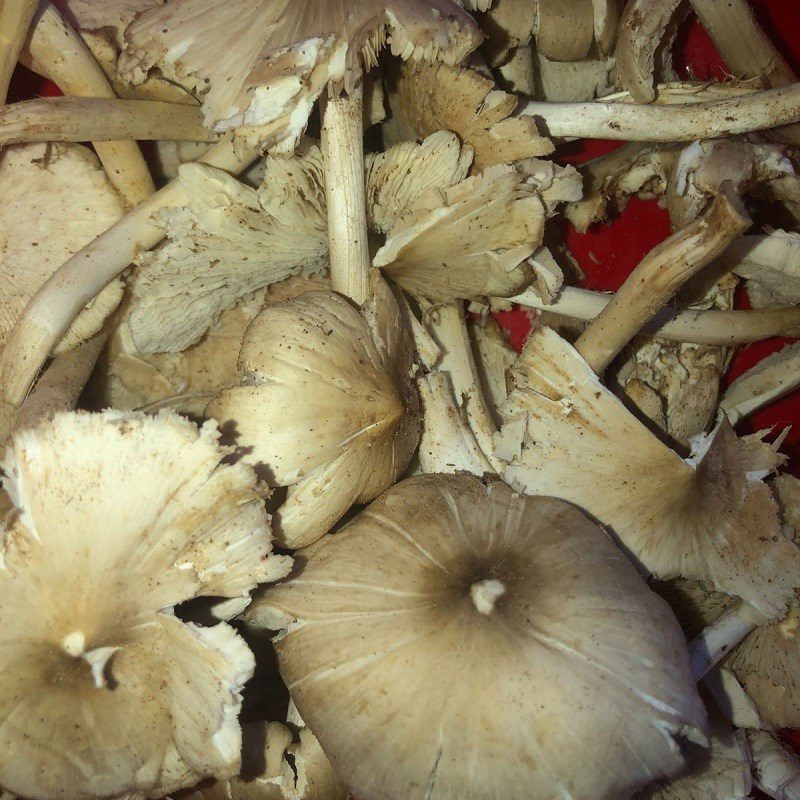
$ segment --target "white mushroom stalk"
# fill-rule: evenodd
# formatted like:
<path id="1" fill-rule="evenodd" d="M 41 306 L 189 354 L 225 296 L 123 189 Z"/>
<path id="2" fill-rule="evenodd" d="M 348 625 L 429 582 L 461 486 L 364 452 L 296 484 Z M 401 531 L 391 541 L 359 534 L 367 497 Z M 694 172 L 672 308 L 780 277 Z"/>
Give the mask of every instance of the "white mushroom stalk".
<path id="1" fill-rule="evenodd" d="M 730 345 L 745 344 L 777 336 L 792 337 L 800 336 L 800 306 L 791 306 L 746 310 L 693 310 L 677 311 L 670 309 L 661 309 L 642 329 L 642 333 L 673 341 L 713 345 Z M 564 285 L 553 302 L 545 302 L 536 290 L 530 289 L 507 300 L 526 307 L 584 321 L 590 321 L 596 318 L 611 301 L 614 295 Z"/>
<path id="2" fill-rule="evenodd" d="M 348 525 L 307 551 L 302 568 L 287 582 L 262 596 L 246 615 L 251 624 L 282 632 L 275 640 L 280 669 L 298 708 L 355 797 L 423 799 L 500 797 L 539 800 L 568 795 L 576 800 L 625 798 L 657 777 L 671 777 L 686 767 L 681 740 L 705 746 L 705 712 L 695 692 L 682 634 L 672 615 L 598 527 L 573 506 L 550 498 L 521 497 L 497 480 L 486 485 L 474 477 L 434 475 L 411 478 L 391 488 Z"/>
<path id="3" fill-rule="evenodd" d="M 0 577 L 0 614 L 3 623 L 0 781 L 6 790 L 30 798 L 105 798 L 130 792 L 162 796 L 209 776 L 224 778 L 239 772 L 241 735 L 238 720 L 243 684 L 253 673 L 254 657 L 233 629 L 224 623 L 209 628 L 183 623 L 173 613 L 174 606 L 197 597 L 246 598 L 257 583 L 281 579 L 292 566 L 289 557 L 272 555 L 269 525 L 254 473 L 243 464 L 225 465 L 214 424 L 200 428 L 172 414 L 155 418 L 110 411 L 103 414 L 63 413 L 41 427 L 16 433 L 3 461 L 4 483 L 17 512 L 5 520 Z"/>
<path id="4" fill-rule="evenodd" d="M 687 280 L 723 252 L 728 245 L 751 224 L 742 204 L 732 190 L 723 188 L 703 215 L 651 251 L 636 268 L 616 294 L 576 343 L 576 348 L 596 373 L 601 374 L 617 354 Z"/>
<path id="5" fill-rule="evenodd" d="M 13 104 L 0 109 L 0 146 L 28 142 L 98 142 L 129 139 L 134 140 L 210 141 L 216 138 L 203 126 L 201 112 L 197 107 L 150 101 L 95 98 L 64 97 L 32 100 Z"/>
<path id="6" fill-rule="evenodd" d="M 61 338 L 81 309 L 107 285 L 128 268 L 139 254 L 152 248 L 164 238 L 165 230 L 153 221 L 162 210 L 187 204 L 189 198 L 178 181 L 173 181 L 124 217 L 67 261 L 58 269 L 30 301 L 21 318 L 7 340 L 0 359 L 0 384 L 5 401 L 17 407 L 22 403 L 52 348 Z M 243 151 L 224 140 L 210 149 L 202 162 L 234 173 L 242 171 L 257 158 L 252 151 Z"/>
<path id="7" fill-rule="evenodd" d="M 556 138 L 578 137 L 650 142 L 685 142 L 768 129 L 786 123 L 800 120 L 800 82 L 788 86 L 708 103 L 688 103 L 684 105 L 639 105 L 602 101 L 579 103 L 544 103 L 537 101 L 529 101 L 521 105 L 517 114 L 534 118 L 544 134 Z"/>
<path id="8" fill-rule="evenodd" d="M 749 370 L 741 375 L 730 384 L 720 402 L 720 410 L 734 424 L 772 402 L 788 394 L 800 386 L 800 341 L 785 346 L 781 350 L 766 357 Z"/>
<path id="9" fill-rule="evenodd" d="M 39 12 L 27 42 L 28 51 L 66 95 L 115 99 L 116 95 L 105 74 L 81 38 L 50 2 L 46 2 Z M 156 190 L 141 152 L 135 141 L 120 141 L 98 142 L 96 148 L 97 153 L 106 170 L 110 180 L 132 206 L 143 202 Z"/>
<path id="10" fill-rule="evenodd" d="M 38 5 L 38 0 L 5 0 L 0 8 L 0 107 L 5 104 L 10 81 Z"/>
<path id="11" fill-rule="evenodd" d="M 768 796 L 774 800 L 800 800 L 800 757 L 781 743 L 777 736 L 767 731 L 759 730 L 748 730 L 746 736 L 752 759 L 755 786 Z"/>

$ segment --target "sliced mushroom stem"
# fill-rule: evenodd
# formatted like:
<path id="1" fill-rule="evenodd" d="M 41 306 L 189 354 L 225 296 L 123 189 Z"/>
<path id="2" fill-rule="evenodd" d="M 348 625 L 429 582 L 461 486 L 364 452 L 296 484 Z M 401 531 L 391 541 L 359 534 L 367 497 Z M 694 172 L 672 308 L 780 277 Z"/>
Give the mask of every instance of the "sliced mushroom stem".
<path id="1" fill-rule="evenodd" d="M 535 94 L 536 88 L 536 82 L 533 49 L 529 46 L 521 46 L 512 52 L 508 60 L 497 68 L 502 77 L 506 89 L 519 94 L 531 96 Z"/>
<path id="2" fill-rule="evenodd" d="M 15 68 L 38 5 L 38 0 L 5 0 L 0 7 L 0 106 L 5 104 L 10 81 Z"/>
<path id="3" fill-rule="evenodd" d="M 59 268 L 33 297 L 17 325 L 10 335 L 0 357 L 0 382 L 3 399 L 17 407 L 21 404 L 53 347 L 61 338 L 81 309 L 111 281 L 123 272 L 137 256 L 157 245 L 165 237 L 165 230 L 152 221 L 159 211 L 181 205 L 189 199 L 178 181 L 174 180 L 157 193 L 128 213 L 125 217 L 83 248 Z M 226 139 L 212 147 L 201 161 L 217 168 L 236 173 L 245 169 L 258 157 L 252 151 L 242 152 Z"/>
<path id="4" fill-rule="evenodd" d="M 702 679 L 714 666 L 758 625 L 764 622 L 765 618 L 746 602 L 740 602 L 707 627 L 689 643 L 689 649 L 691 669 L 696 681 Z"/>
<path id="5" fill-rule="evenodd" d="M 370 261 L 366 212 L 363 135 L 363 87 L 360 85 L 350 93 L 328 98 L 324 111 L 321 142 L 325 168 L 330 266 L 330 275 L 333 288 L 361 305 L 369 296 Z"/>
<path id="6" fill-rule="evenodd" d="M 497 430 L 488 405 L 475 361 L 472 343 L 466 325 L 463 308 L 460 303 L 450 303 L 438 307 L 430 326 L 433 334 L 444 353 L 440 368 L 449 372 L 452 379 L 455 399 L 462 401 L 467 420 L 478 444 L 495 471 L 499 470 L 499 463 L 493 456 L 493 438 Z"/>
<path id="7" fill-rule="evenodd" d="M 601 101 L 578 103 L 549 103 L 529 101 L 520 107 L 518 114 L 535 118 L 544 135 L 559 138 L 597 138 L 630 141 L 661 142 L 685 142 L 768 129 L 800 120 L 800 82 L 788 86 L 744 95 L 709 103 L 689 103 L 682 105 L 646 105 Z"/>
<path id="8" fill-rule="evenodd" d="M 40 11 L 29 36 L 27 47 L 31 55 L 66 95 L 115 99 L 116 95 L 104 72 L 82 39 L 51 3 L 46 3 Z M 142 202 L 155 192 L 155 185 L 136 141 L 123 141 L 97 141 L 95 148 L 111 182 L 132 206 Z"/>
<path id="9" fill-rule="evenodd" d="M 13 104 L 0 109 L 0 146 L 17 143 L 40 142 L 81 142 L 91 140 L 95 143 L 116 140 L 158 140 L 207 142 L 216 138 L 203 124 L 202 113 L 199 107 L 150 101 L 97 98 L 60 97 L 38 99 Z"/>
<path id="10" fill-rule="evenodd" d="M 792 337 L 800 336 L 800 305 L 749 310 L 691 310 L 678 313 L 670 309 L 663 309 L 644 327 L 643 332 L 666 340 L 709 345 L 732 345 L 745 344 L 777 336 Z M 564 287 L 559 296 L 553 303 L 544 303 L 534 290 L 529 290 L 508 300 L 524 306 L 580 320 L 590 321 L 597 317 L 615 296 L 574 287 Z"/>
<path id="11" fill-rule="evenodd" d="M 601 374 L 612 360 L 636 334 L 673 296 L 685 282 L 724 251 L 734 239 L 752 224 L 741 202 L 730 185 L 726 183 L 707 210 L 697 219 L 652 250 L 636 268 L 613 298 L 577 341 L 575 347 L 596 373 Z"/>
<path id="12" fill-rule="evenodd" d="M 419 379 L 417 385 L 424 410 L 423 430 L 419 450 L 419 461 L 425 473 L 444 473 L 465 472 L 480 476 L 494 474 L 495 470 L 475 438 L 473 431 L 464 420 L 455 402 L 453 386 L 447 372 L 434 372 Z"/>

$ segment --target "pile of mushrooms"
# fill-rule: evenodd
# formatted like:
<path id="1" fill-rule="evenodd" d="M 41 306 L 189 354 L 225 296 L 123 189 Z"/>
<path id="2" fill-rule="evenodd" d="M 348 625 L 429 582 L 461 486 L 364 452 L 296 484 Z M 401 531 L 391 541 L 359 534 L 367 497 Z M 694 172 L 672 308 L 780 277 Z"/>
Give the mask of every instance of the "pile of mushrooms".
<path id="1" fill-rule="evenodd" d="M 800 387 L 800 343 L 789 343 L 727 383 L 735 348 L 800 329 L 800 85 L 743 0 L 690 0 L 730 69 L 731 80 L 702 84 L 678 81 L 669 56 L 688 5 L 665 0 L 8 0 L 0 6 L 0 401 L 2 541 L 0 545 L 0 792 L 33 800 L 180 798 L 187 800 L 626 800 L 630 798 L 744 800 L 755 787 L 776 800 L 800 799 L 800 759 L 779 738 L 783 728 L 800 728 L 800 484 L 781 449 L 787 430 L 745 431 L 752 414 Z M 563 230 L 609 223 L 634 196 L 658 200 L 668 212 L 673 234 L 646 255 L 614 295 L 583 289 L 566 250 Z M 563 146 L 582 138 L 618 139 L 624 145 L 577 168 L 565 163 Z M 5 103 L 25 69 L 52 81 L 63 95 Z M 524 308 L 532 327 L 520 351 L 512 348 L 494 313 Z"/>

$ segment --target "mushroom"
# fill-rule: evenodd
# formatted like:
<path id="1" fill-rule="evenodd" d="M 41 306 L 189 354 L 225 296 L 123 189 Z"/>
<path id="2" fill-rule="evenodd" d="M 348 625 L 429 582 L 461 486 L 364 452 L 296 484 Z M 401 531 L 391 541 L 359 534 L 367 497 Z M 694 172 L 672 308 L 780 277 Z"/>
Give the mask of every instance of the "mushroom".
<path id="1" fill-rule="evenodd" d="M 312 732 L 307 727 L 301 727 L 296 735 L 282 722 L 260 722 L 245 723 L 242 727 L 242 764 L 240 772 L 236 777 L 199 785 L 174 795 L 175 800 L 346 800 L 347 790 L 338 778 Z"/>
<path id="2" fill-rule="evenodd" d="M 707 581 L 721 591 L 743 598 L 766 617 L 781 618 L 800 583 L 800 557 L 796 548 L 780 536 L 778 508 L 761 479 L 774 470 L 781 459 L 757 436 L 738 439 L 724 420 L 710 436 L 695 441 L 692 456 L 685 461 L 658 439 L 605 388 L 576 350 L 546 327 L 532 333 L 510 374 L 514 388 L 502 410 L 504 425 L 496 440 L 496 453 L 506 464 L 504 478 L 526 492 L 553 495 L 577 504 L 612 529 L 626 549 L 648 570 L 663 579 L 678 576 Z"/>
<path id="3" fill-rule="evenodd" d="M 243 685 L 253 671 L 253 655 L 231 627 L 223 623 L 207 629 L 179 621 L 172 608 L 197 596 L 245 597 L 259 583 L 284 577 L 292 562 L 287 556 L 272 556 L 269 526 L 253 471 L 242 464 L 224 466 L 214 424 L 200 428 L 174 415 L 151 417 L 110 411 L 102 414 L 63 413 L 37 428 L 16 432 L 4 460 L 5 485 L 16 511 L 5 519 L 0 598 L 4 629 L 0 777 L 4 789 L 33 799 L 107 797 L 130 792 L 161 796 L 208 776 L 223 778 L 238 772 L 241 733 L 237 719 Z"/>
<path id="4" fill-rule="evenodd" d="M 376 798 L 503 797 L 623 798 L 658 777 L 675 775 L 686 766 L 680 742 L 704 745 L 705 712 L 694 689 L 681 634 L 673 618 L 603 532 L 575 508 L 552 498 L 522 498 L 498 481 L 487 485 L 470 476 L 413 477 L 393 487 L 338 533 L 325 538 L 306 551 L 302 568 L 287 582 L 263 595 L 246 615 L 251 624 L 282 631 L 275 641 L 281 671 L 300 711 L 354 796 Z"/>
<path id="5" fill-rule="evenodd" d="M 37 0 L 6 0 L 0 8 L 0 108 L 5 104 L 8 90 L 14 68 L 37 9 L 38 5 Z"/>
<path id="6" fill-rule="evenodd" d="M 262 195 L 223 172 L 200 164 L 183 164 L 179 169 L 179 181 L 188 198 L 188 205 L 164 213 L 160 219 L 169 237 L 163 246 L 142 256 L 133 281 L 129 320 L 132 342 L 141 353 L 178 352 L 196 343 L 225 309 L 234 305 L 239 299 L 294 274 L 316 274 L 327 268 L 327 241 L 324 208 L 319 195 L 303 195 L 305 188 L 315 186 L 302 170 L 286 171 L 281 175 L 267 172 Z M 299 198 L 291 205 L 275 203 L 274 196 L 284 193 Z"/>
<path id="7" fill-rule="evenodd" d="M 0 348 L 4 345 L 31 298 L 63 261 L 121 218 L 124 211 L 122 200 L 107 179 L 97 158 L 90 150 L 79 145 L 53 144 L 31 144 L 6 148 L 0 156 L 0 196 L 4 197 L 0 211 L 0 224 L 4 232 L 0 245 L 2 292 L 3 303 L 0 313 Z M 54 353 L 65 352 L 96 334 L 122 298 L 122 282 L 117 280 L 110 284 L 84 308 L 55 347 Z"/>
<path id="8" fill-rule="evenodd" d="M 475 150 L 474 168 L 479 171 L 496 164 L 506 164 L 551 153 L 554 149 L 552 143 L 539 135 L 535 119 L 512 116 L 519 102 L 516 96 L 498 90 L 491 79 L 473 69 L 439 64 L 403 64 L 388 80 L 388 100 L 391 113 L 390 119 L 382 126 L 386 143 L 392 144 L 411 139 L 422 139 L 439 130 L 451 130 Z"/>
<path id="9" fill-rule="evenodd" d="M 771 488 L 780 508 L 783 522 L 783 532 L 786 537 L 797 544 L 800 544 L 800 479 L 788 474 L 784 473 L 776 476 L 771 483 Z"/>
<path id="10" fill-rule="evenodd" d="M 709 716 L 709 750 L 691 763 L 686 771 L 672 780 L 655 783 L 637 794 L 637 800 L 743 800 L 749 796 L 752 788 L 752 781 L 748 748 L 743 733 L 735 731 L 730 724 L 715 710 Z"/>
<path id="11" fill-rule="evenodd" d="M 263 465 L 273 484 L 288 487 L 287 499 L 275 518 L 280 543 L 293 548 L 305 546 L 327 532 L 354 503 L 368 502 L 397 480 L 412 458 L 419 439 L 418 401 L 412 383 L 412 345 L 401 320 L 400 307 L 386 284 L 377 279 L 374 298 L 361 311 L 342 296 L 330 291 L 310 291 L 290 300 L 266 307 L 247 330 L 240 355 L 241 384 L 223 392 L 208 405 L 207 413 L 224 424 L 232 424 L 247 462 Z"/>
<path id="12" fill-rule="evenodd" d="M 796 800 L 800 795 L 800 757 L 785 748 L 776 736 L 766 731 L 758 730 L 747 730 L 746 736 L 753 763 L 754 785 L 774 800 Z"/>

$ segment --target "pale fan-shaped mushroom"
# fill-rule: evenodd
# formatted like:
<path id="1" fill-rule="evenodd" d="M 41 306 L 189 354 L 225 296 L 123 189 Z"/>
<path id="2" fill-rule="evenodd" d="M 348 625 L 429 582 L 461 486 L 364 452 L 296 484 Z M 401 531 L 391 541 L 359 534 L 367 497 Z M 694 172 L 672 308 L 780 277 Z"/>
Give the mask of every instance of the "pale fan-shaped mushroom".
<path id="1" fill-rule="evenodd" d="M 335 774 L 319 743 L 310 730 L 302 726 L 295 737 L 289 727 L 279 722 L 253 722 L 242 725 L 242 765 L 239 775 L 230 779 L 202 784 L 174 795 L 176 800 L 346 800 L 347 790 Z"/>
<path id="2" fill-rule="evenodd" d="M 475 170 L 481 170 L 496 164 L 506 164 L 551 153 L 554 148 L 550 140 L 540 136 L 534 118 L 512 116 L 519 100 L 516 96 L 497 89 L 492 80 L 472 69 L 440 64 L 405 64 L 389 79 L 388 96 L 391 117 L 383 126 L 385 141 L 391 143 L 423 138 L 439 130 L 451 130 L 475 150 Z"/>
<path id="3" fill-rule="evenodd" d="M 280 669 L 299 709 L 355 796 L 375 798 L 553 798 L 623 798 L 656 778 L 676 774 L 686 765 L 678 739 L 704 745 L 705 713 L 694 689 L 682 636 L 666 606 L 652 594 L 608 537 L 574 507 L 550 498 L 521 498 L 499 481 L 488 485 L 470 476 L 413 477 L 390 489 L 344 529 L 308 548 L 302 569 L 288 582 L 266 593 L 247 615 L 252 624 L 283 631 L 276 641 Z"/>
<path id="4" fill-rule="evenodd" d="M 296 193 L 299 199 L 289 207 L 261 199 L 257 192 L 223 172 L 200 164 L 185 164 L 180 169 L 180 181 L 189 197 L 189 205 L 163 213 L 161 220 L 169 239 L 162 247 L 146 254 L 140 261 L 133 284 L 129 323 L 133 342 L 139 353 L 178 352 L 196 343 L 225 310 L 250 293 L 295 274 L 309 275 L 323 271 L 327 266 L 327 241 L 324 211 L 314 197 L 302 196 L 300 178 L 288 176 L 289 186 L 272 186 L 271 175 L 266 178 L 272 192 Z"/>
<path id="5" fill-rule="evenodd" d="M 2 289 L 2 303 L 0 307 L 0 349 L 4 344 L 29 300 L 63 262 L 96 236 L 121 218 L 124 212 L 124 203 L 108 181 L 96 155 L 81 145 L 31 144 L 6 148 L 0 155 L 0 221 L 3 231 L 0 241 L 0 278 Z M 54 351 L 58 353 L 73 348 L 99 331 L 108 315 L 116 308 L 122 297 L 122 282 L 117 280 L 110 284 L 79 314 Z"/>
<path id="6" fill-rule="evenodd" d="M 207 123 L 219 131 L 240 128 L 240 133 L 254 133 L 257 139 L 289 150 L 295 145 L 306 126 L 313 104 L 329 83 L 351 92 L 360 81 L 363 62 L 369 69 L 388 36 L 394 53 L 406 59 L 442 59 L 456 64 L 478 45 L 481 35 L 476 25 L 460 6 L 450 0 L 358 0 L 351 2 L 320 0 L 242 0 L 224 5 L 210 0 L 174 0 L 140 15 L 127 30 L 121 69 L 134 81 L 141 80 L 151 67 L 157 66 L 163 74 L 202 97 Z"/>
<path id="7" fill-rule="evenodd" d="M 656 783 L 636 795 L 637 800 L 743 800 L 749 796 L 752 788 L 752 780 L 748 750 L 742 733 L 734 730 L 729 722 L 720 716 L 719 712 L 709 712 L 709 735 L 710 747 L 708 752 L 697 756 L 684 773 L 671 780 Z"/>
<path id="8" fill-rule="evenodd" d="M 777 507 L 762 479 L 780 464 L 780 457 L 757 436 L 738 439 L 725 421 L 708 438 L 696 440 L 692 457 L 684 461 L 649 431 L 600 382 L 575 349 L 549 329 L 541 328 L 530 336 L 511 373 L 514 388 L 502 410 L 505 422 L 497 441 L 497 453 L 506 463 L 505 478 L 528 492 L 557 496 L 575 503 L 612 528 L 627 549 L 649 570 L 661 578 L 681 576 L 707 581 L 720 590 L 743 598 L 767 617 L 781 617 L 800 582 L 800 555 L 795 547 L 781 537 Z"/>
<path id="9" fill-rule="evenodd" d="M 542 161 L 531 159 L 515 166 L 495 165 L 449 189 L 429 191 L 389 232 L 387 240 L 372 262 L 410 293 L 441 301 L 456 298 L 477 298 L 483 296 L 511 296 L 533 281 L 536 271 L 526 262 L 541 245 L 546 217 L 555 204 L 578 197 L 581 190 L 578 172 Z"/>
<path id="10" fill-rule="evenodd" d="M 272 555 L 269 526 L 253 471 L 243 465 L 225 466 L 213 424 L 201 428 L 172 414 L 155 417 L 107 412 L 61 414 L 42 426 L 16 433 L 3 464 L 4 484 L 18 512 L 5 519 L 0 585 L 0 613 L 4 630 L 0 687 L 0 783 L 10 791 L 30 798 L 102 798 L 136 791 L 159 796 L 211 775 L 225 778 L 239 769 L 240 730 L 237 720 L 242 688 L 253 669 L 253 656 L 234 630 L 223 623 L 209 629 L 181 623 L 171 608 L 196 596 L 245 597 L 256 584 L 284 576 L 292 560 Z"/>
<path id="11" fill-rule="evenodd" d="M 275 485 L 289 486 L 287 499 L 277 514 L 279 540 L 292 548 L 306 545 L 326 533 L 354 503 L 370 501 L 401 476 L 416 448 L 419 436 L 418 400 L 412 384 L 412 346 L 404 328 L 398 304 L 385 282 L 379 280 L 375 293 L 362 312 L 343 297 L 332 292 L 314 291 L 264 309 L 247 331 L 238 363 L 243 375 L 242 385 L 223 392 L 208 406 L 207 412 L 222 423 L 232 422 L 247 461 L 264 465 Z"/>

